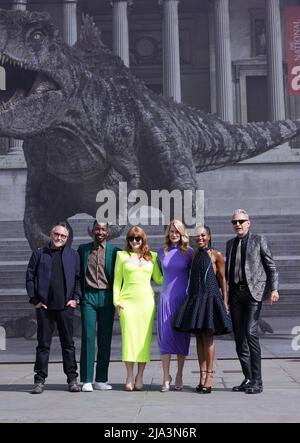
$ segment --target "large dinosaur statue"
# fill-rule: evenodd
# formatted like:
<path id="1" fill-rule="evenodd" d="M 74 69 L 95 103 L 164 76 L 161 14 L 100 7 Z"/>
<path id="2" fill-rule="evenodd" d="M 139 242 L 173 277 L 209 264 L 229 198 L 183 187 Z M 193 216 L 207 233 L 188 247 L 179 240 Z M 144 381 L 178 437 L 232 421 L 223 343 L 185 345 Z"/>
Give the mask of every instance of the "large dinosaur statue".
<path id="1" fill-rule="evenodd" d="M 88 17 L 84 18 L 80 37 L 74 48 L 64 44 L 48 13 L 0 10 L 0 63 L 6 70 L 8 88 L 0 96 L 0 135 L 24 139 L 24 151 L 28 168 L 24 225 L 26 235 L 32 248 L 46 241 L 50 225 L 58 219 L 64 219 L 78 213 L 87 213 L 94 216 L 99 206 L 95 195 L 102 189 L 118 190 L 119 181 L 127 182 L 128 190 L 143 189 L 148 193 L 152 189 L 181 190 L 189 189 L 195 191 L 197 184 L 196 173 L 223 167 L 260 154 L 297 136 L 297 123 L 288 120 L 284 121 L 238 125 L 228 123 L 215 116 L 166 99 L 150 90 L 127 69 L 119 58 L 115 56 L 102 44 L 99 32 Z M 121 231 L 116 225 L 113 235 Z"/>

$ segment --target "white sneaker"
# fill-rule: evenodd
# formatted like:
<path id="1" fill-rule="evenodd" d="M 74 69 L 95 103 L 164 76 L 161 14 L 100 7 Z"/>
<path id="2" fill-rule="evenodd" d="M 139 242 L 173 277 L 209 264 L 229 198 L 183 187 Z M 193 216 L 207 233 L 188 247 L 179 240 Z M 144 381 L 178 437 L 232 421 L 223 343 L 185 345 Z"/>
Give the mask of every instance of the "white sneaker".
<path id="1" fill-rule="evenodd" d="M 112 388 L 112 386 L 106 382 L 95 382 L 93 386 L 95 390 L 111 390 Z"/>
<path id="2" fill-rule="evenodd" d="M 91 392 L 93 391 L 93 387 L 92 383 L 84 383 L 82 387 L 82 391 L 85 392 Z"/>

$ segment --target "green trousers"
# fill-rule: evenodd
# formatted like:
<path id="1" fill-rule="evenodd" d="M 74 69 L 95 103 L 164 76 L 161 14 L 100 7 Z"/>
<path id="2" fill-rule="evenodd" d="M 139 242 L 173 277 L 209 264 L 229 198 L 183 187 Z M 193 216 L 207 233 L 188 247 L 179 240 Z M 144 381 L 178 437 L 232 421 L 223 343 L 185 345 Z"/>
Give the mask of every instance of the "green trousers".
<path id="1" fill-rule="evenodd" d="M 82 383 L 93 382 L 94 378 L 95 346 L 95 339 L 97 335 L 97 345 L 98 349 L 97 356 L 95 382 L 104 382 L 108 381 L 108 369 L 110 358 L 112 333 L 114 316 L 114 307 L 111 300 L 112 296 L 111 291 L 101 290 L 90 290 L 89 292 L 85 292 L 81 306 L 82 332 L 80 367 L 80 378 Z M 96 333 L 96 325 L 97 327 L 97 334 Z"/>

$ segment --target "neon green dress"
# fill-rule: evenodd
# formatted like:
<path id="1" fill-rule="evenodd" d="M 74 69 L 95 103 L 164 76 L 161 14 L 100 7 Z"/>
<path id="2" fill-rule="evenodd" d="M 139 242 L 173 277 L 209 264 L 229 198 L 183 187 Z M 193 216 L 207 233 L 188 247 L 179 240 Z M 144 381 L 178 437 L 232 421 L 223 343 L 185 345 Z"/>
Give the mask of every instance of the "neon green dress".
<path id="1" fill-rule="evenodd" d="M 157 260 L 157 253 L 151 252 L 153 260 L 141 266 L 127 262 L 133 256 L 137 256 L 136 252 L 129 255 L 127 251 L 119 251 L 116 258 L 114 284 L 113 288 L 114 300 L 114 305 L 121 305 L 123 308 L 120 313 L 120 317 L 122 340 L 122 361 L 135 362 L 146 362 L 150 361 L 150 351 L 152 336 L 152 331 L 155 308 L 154 293 L 150 283 L 152 278 L 157 284 L 162 284 L 163 278 Z"/>

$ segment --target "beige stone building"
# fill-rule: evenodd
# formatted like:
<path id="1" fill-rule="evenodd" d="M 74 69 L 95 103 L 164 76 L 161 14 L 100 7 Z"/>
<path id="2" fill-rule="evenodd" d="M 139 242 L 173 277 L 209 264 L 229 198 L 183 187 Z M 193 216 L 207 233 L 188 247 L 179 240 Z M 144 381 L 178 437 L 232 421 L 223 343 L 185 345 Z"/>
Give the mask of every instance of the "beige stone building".
<path id="1" fill-rule="evenodd" d="M 90 14 L 101 31 L 104 43 L 123 59 L 125 64 L 153 90 L 208 112 L 216 113 L 226 120 L 239 123 L 290 118 L 295 119 L 300 116 L 300 99 L 288 95 L 284 16 L 286 7 L 299 4 L 294 0 L 147 0 L 0 0 L 1 8 L 9 8 L 48 11 L 68 43 L 74 44 L 78 35 L 82 13 Z M 300 156 L 299 143 L 297 139 L 291 144 L 280 147 L 266 154 L 234 166 L 199 175 L 199 189 L 204 189 L 206 215 L 229 215 L 234 207 L 247 207 L 251 214 L 299 214 L 300 204 L 299 198 L 300 180 L 298 169 Z M 26 179 L 26 165 L 23 157 L 21 140 L 1 140 L 0 163 L 0 220 L 22 220 L 24 207 L 24 190 Z M 0 88 L 5 89 L 5 71 L 0 68 Z"/>
<path id="2" fill-rule="evenodd" d="M 75 44 L 79 32 L 82 13 L 91 15 L 102 34 L 102 41 L 122 58 L 125 64 L 154 91 L 208 112 L 215 113 L 232 123 L 241 123 L 289 118 L 294 119 L 300 118 L 300 98 L 288 94 L 285 12 L 287 7 L 300 5 L 300 1 L 294 0 L 59 0 L 0 0 L 0 8 L 48 11 L 68 44 Z M 254 217 L 256 231 L 267 233 L 273 247 L 281 277 L 281 303 L 272 308 L 272 315 L 299 315 L 300 305 L 299 300 L 300 278 L 299 272 L 300 222 L 300 176 L 299 172 L 300 152 L 300 139 L 295 139 L 292 143 L 281 146 L 265 154 L 233 166 L 199 174 L 199 189 L 204 189 L 206 218 L 213 228 L 217 248 L 224 250 L 225 241 L 232 235 L 229 218 L 234 208 L 243 207 Z M 3 308 L 0 323 L 9 318 L 17 318 L 30 310 L 25 297 L 24 282 L 26 266 L 30 250 L 24 235 L 22 224 L 25 203 L 26 165 L 22 151 L 22 141 L 0 139 L 0 300 Z M 76 244 L 86 235 L 86 227 L 78 219 Z M 0 66 L 0 89 L 6 89 L 5 71 Z M 266 305 L 263 315 L 270 315 Z M 154 247 L 162 242 L 160 237 Z"/>

